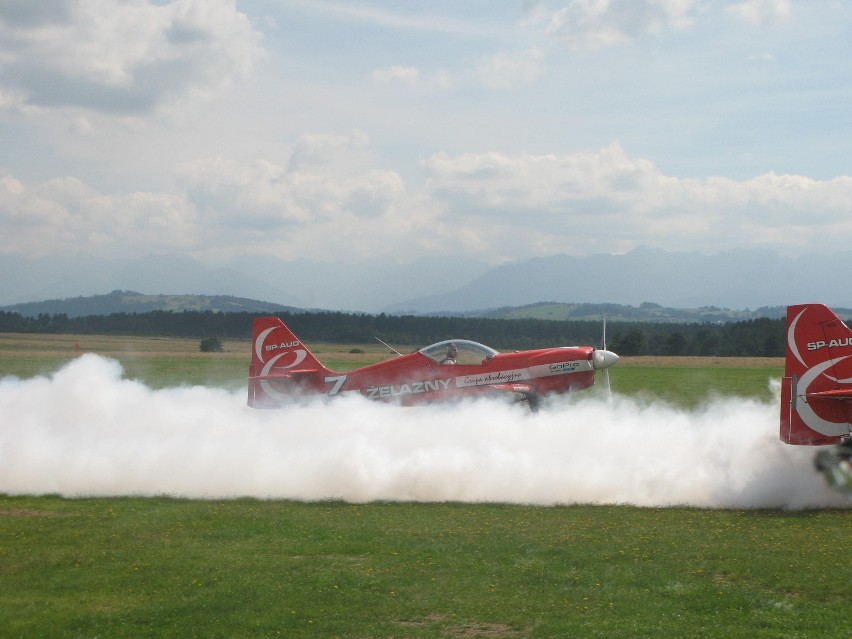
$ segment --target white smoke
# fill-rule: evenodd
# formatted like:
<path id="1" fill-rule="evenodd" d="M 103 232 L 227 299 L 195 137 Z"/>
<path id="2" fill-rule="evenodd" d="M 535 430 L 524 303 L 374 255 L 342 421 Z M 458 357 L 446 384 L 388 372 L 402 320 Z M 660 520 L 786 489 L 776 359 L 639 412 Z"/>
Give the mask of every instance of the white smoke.
<path id="1" fill-rule="evenodd" d="M 601 400 L 557 401 L 533 416 L 505 402 L 491 400 L 413 408 L 374 403 L 356 396 L 307 403 L 279 410 L 255 410 L 246 406 L 245 393 L 205 387 L 186 387 L 156 390 L 125 378 L 117 361 L 85 354 L 50 377 L 0 380 L 0 493 L 78 496 L 167 495 L 197 498 L 253 497 L 316 500 L 333 498 L 356 502 L 382 500 L 506 502 L 550 505 L 576 503 L 752 508 L 844 506 L 848 502 L 827 488 L 812 466 L 813 448 L 788 446 L 778 441 L 778 405 L 740 399 L 717 400 L 698 412 L 617 397 L 611 405 Z"/>

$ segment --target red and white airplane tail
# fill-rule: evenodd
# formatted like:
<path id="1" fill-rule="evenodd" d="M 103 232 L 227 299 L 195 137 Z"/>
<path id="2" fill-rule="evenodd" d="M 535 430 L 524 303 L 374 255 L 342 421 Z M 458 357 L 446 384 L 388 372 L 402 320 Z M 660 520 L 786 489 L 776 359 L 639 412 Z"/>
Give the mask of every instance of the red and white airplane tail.
<path id="1" fill-rule="evenodd" d="M 326 374 L 332 374 L 310 351 L 278 317 L 261 317 L 253 319 L 252 358 L 249 370 L 248 389 L 248 406 L 261 408 L 279 406 L 282 400 L 289 400 L 304 387 L 315 385 L 317 379 Z"/>
<path id="2" fill-rule="evenodd" d="M 787 317 L 785 374 L 782 382 L 780 426 L 780 439 L 788 444 L 807 445 L 822 445 L 839 443 L 852 432 L 852 332 L 830 309 L 820 304 L 788 306 Z"/>

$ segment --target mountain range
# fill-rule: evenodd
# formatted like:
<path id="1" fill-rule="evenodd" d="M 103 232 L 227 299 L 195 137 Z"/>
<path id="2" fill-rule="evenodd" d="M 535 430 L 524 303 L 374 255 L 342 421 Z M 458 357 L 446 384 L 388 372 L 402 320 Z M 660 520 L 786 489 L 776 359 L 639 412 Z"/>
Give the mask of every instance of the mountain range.
<path id="1" fill-rule="evenodd" d="M 787 258 L 767 250 L 738 249 L 712 255 L 640 247 L 624 254 L 579 257 L 562 254 L 507 263 L 495 267 L 467 257 L 435 257 L 404 264 L 379 259 L 347 265 L 303 260 L 290 261 L 272 256 L 241 256 L 213 266 L 183 255 L 152 255 L 135 259 L 109 259 L 90 257 L 32 257 L 10 254 L 0 255 L 0 305 L 7 307 L 26 302 L 102 294 L 117 290 L 131 290 L 150 295 L 220 295 L 266 301 L 284 307 L 356 311 L 361 312 L 462 313 L 548 302 L 575 303 L 605 303 L 638 306 L 648 302 L 671 308 L 717 307 L 735 309 L 784 306 L 804 302 L 820 302 L 839 307 L 852 307 L 852 292 L 838 275 L 852 260 L 852 251 Z"/>
<path id="2" fill-rule="evenodd" d="M 178 295 L 145 295 L 137 292 L 117 290 L 107 294 L 30 302 L 0 307 L 0 311 L 12 312 L 28 317 L 64 315 L 71 318 L 117 314 L 136 314 L 157 311 L 245 312 L 255 315 L 278 315 L 284 312 L 296 313 L 316 311 L 318 309 L 303 309 L 232 296 Z M 690 309 L 673 309 L 646 302 L 638 307 L 615 304 L 588 304 L 540 303 L 536 304 L 479 311 L 449 313 L 456 316 L 501 319 L 589 320 L 599 322 L 603 318 L 616 322 L 723 323 L 761 318 L 782 318 L 785 313 L 784 307 L 764 307 L 748 311 L 706 307 Z M 846 309 L 835 308 L 836 312 L 848 316 Z"/>
<path id="3" fill-rule="evenodd" d="M 302 312 L 306 310 L 247 298 L 218 295 L 213 296 L 199 295 L 147 295 L 131 291 L 116 290 L 106 294 L 29 302 L 0 307 L 0 310 L 17 313 L 25 317 L 36 317 L 42 315 L 65 315 L 70 318 L 90 316 L 104 316 L 118 313 L 137 314 L 155 311 L 162 311 L 239 312 L 274 315 L 283 312 Z"/>

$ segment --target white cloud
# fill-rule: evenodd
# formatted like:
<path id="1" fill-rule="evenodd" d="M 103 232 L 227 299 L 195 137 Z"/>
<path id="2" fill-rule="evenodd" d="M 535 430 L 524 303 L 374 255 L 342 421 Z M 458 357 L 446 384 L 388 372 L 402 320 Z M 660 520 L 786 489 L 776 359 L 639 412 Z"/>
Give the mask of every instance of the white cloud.
<path id="1" fill-rule="evenodd" d="M 755 24 L 759 25 L 789 19 L 791 12 L 791 4 L 789 0 L 748 0 L 745 2 L 734 4 L 728 7 L 727 11 L 743 21 L 751 24 Z"/>
<path id="2" fill-rule="evenodd" d="M 24 3 L 16 2 L 0 7 L 0 88 L 5 94 L 24 95 L 28 104 L 44 107 L 76 106 L 104 112 L 140 113 L 187 94 L 213 95 L 251 72 L 262 51 L 259 45 L 259 34 L 253 30 L 246 16 L 236 10 L 232 0 L 175 0 L 167 4 L 144 0 L 53 0 L 51 12 L 34 12 Z"/>
<path id="3" fill-rule="evenodd" d="M 351 177 L 337 178 L 315 168 L 306 171 L 289 169 L 283 165 L 260 159 L 248 165 L 219 156 L 196 161 L 184 169 L 181 181 L 190 198 L 202 213 L 207 223 L 221 224 L 245 231 L 278 229 L 306 224 L 334 222 L 347 216 L 366 217 L 379 217 L 387 212 L 406 189 L 403 180 L 393 171 L 372 170 Z"/>
<path id="4" fill-rule="evenodd" d="M 543 211 L 560 210 L 571 202 L 602 198 L 622 201 L 626 195 L 640 192 L 646 184 L 664 178 L 648 160 L 631 160 L 618 144 L 613 144 L 597 152 L 589 153 L 534 155 L 530 154 L 510 155 L 494 152 L 479 154 L 465 154 L 454 157 L 441 153 L 428 158 L 423 164 L 429 178 L 428 189 L 441 196 L 462 197 L 478 208 L 492 208 L 531 209 Z"/>
<path id="5" fill-rule="evenodd" d="M 525 51 L 515 54 L 502 53 L 482 59 L 476 64 L 475 75 L 479 82 L 485 86 L 495 89 L 512 89 L 533 82 L 541 76 L 544 71 L 544 52 L 538 48 L 531 48 Z"/>
<path id="6" fill-rule="evenodd" d="M 57 178 L 30 187 L 8 174 L 0 180 L 0 223 L 5 231 L 0 240 L 0 251 L 29 253 L 33 255 L 77 253 L 83 251 L 114 256 L 132 252 L 147 252 L 149 246 L 172 250 L 196 248 L 200 239 L 193 209 L 183 197 L 169 194 L 140 192 L 112 195 L 100 194 L 76 177 Z"/>
<path id="7" fill-rule="evenodd" d="M 381 69 L 375 70 L 372 74 L 372 80 L 377 84 L 387 84 L 397 82 L 407 84 L 416 84 L 420 78 L 420 74 L 418 69 L 414 67 L 397 65 L 386 69 Z"/>
<path id="8" fill-rule="evenodd" d="M 197 161 L 184 169 L 180 184 L 199 211 L 201 222 L 217 241 L 209 244 L 212 252 L 237 254 L 247 252 L 272 253 L 294 259 L 299 257 L 333 261 L 359 260 L 377 256 L 407 259 L 423 250 L 423 243 L 417 237 L 422 233 L 427 240 L 437 234 L 432 228 L 432 213 L 412 198 L 403 179 L 395 171 L 372 169 L 347 175 L 336 174 L 331 166 L 313 165 L 294 170 L 281 163 L 259 160 L 249 164 L 217 156 Z"/>
<path id="9" fill-rule="evenodd" d="M 261 159 L 247 165 L 219 156 L 196 160 L 181 171 L 180 184 L 210 227 L 223 224 L 237 228 L 261 229 L 278 227 L 288 222 L 309 221 L 312 213 L 298 203 L 293 196 L 293 184 L 287 177 L 285 167 Z"/>
<path id="10" fill-rule="evenodd" d="M 769 173 L 743 182 L 727 178 L 685 179 L 665 175 L 647 159 L 630 158 L 618 144 L 612 144 L 596 152 L 546 155 L 487 153 L 452 156 L 442 153 L 433 155 L 422 164 L 428 176 L 427 189 L 432 197 L 444 203 L 450 217 L 467 219 L 462 226 L 478 224 L 498 242 L 532 242 L 538 231 L 540 246 L 552 251 L 576 251 L 576 247 L 604 246 L 629 248 L 644 243 L 685 248 L 722 250 L 732 245 L 770 245 L 781 250 L 824 238 L 847 237 L 852 225 L 852 177 L 842 177 L 822 181 L 800 176 Z M 836 240 L 834 250 L 843 249 L 845 241 Z"/>
<path id="11" fill-rule="evenodd" d="M 261 160 L 246 164 L 220 157 L 199 160 L 185 168 L 180 183 L 184 191 L 172 193 L 142 192 L 103 194 L 77 178 L 60 178 L 29 186 L 9 174 L 0 178 L 0 225 L 5 230 L 0 239 L 0 252 L 36 255 L 86 252 L 103 256 L 141 255 L 161 251 L 237 253 L 256 248 L 286 246 L 291 257 L 360 258 L 362 251 L 378 251 L 385 242 L 400 240 L 413 226 L 405 217 L 409 207 L 400 206 L 406 195 L 404 181 L 393 171 L 372 170 L 350 178 L 336 179 L 321 173 L 288 172 L 285 166 Z M 404 256 L 406 248 L 400 244 L 399 258 Z"/>
<path id="12" fill-rule="evenodd" d="M 389 11 L 384 8 L 374 8 L 365 3 L 342 2 L 309 0 L 287 0 L 287 5 L 292 8 L 318 13 L 331 20 L 342 20 L 363 23 L 393 30 L 422 31 L 466 37 L 481 35 L 484 27 L 481 21 L 469 22 L 457 19 L 451 14 L 438 15 L 418 12 L 410 13 L 403 10 Z"/>
<path id="13" fill-rule="evenodd" d="M 671 29 L 678 30 L 689 26 L 694 22 L 689 14 L 694 0 L 569 0 L 562 7 L 552 12 L 547 29 L 550 35 L 573 49 L 595 49 L 628 43 L 645 34 L 657 34 Z"/>
<path id="14" fill-rule="evenodd" d="M 770 53 L 765 52 L 762 53 L 751 55 L 746 58 L 747 61 L 752 62 L 771 64 L 776 62 L 776 56 Z"/>
<path id="15" fill-rule="evenodd" d="M 463 253 L 491 261 L 557 253 L 623 252 L 641 244 L 715 252 L 738 246 L 760 246 L 795 252 L 816 244 L 826 250 L 843 250 L 852 230 L 852 176 L 824 180 L 769 172 L 747 180 L 680 178 L 667 175 L 647 159 L 632 157 L 616 142 L 596 151 L 564 154 L 435 153 L 421 163 L 427 178 L 424 192 L 415 192 L 395 171 L 370 167 L 338 174 L 333 163 L 316 162 L 293 168 L 283 161 L 257 160 L 245 162 L 221 156 L 199 159 L 184 167 L 173 192 L 102 193 L 78 178 L 68 177 L 28 185 L 8 173 L 0 179 L 0 224 L 4 229 L 0 252 L 63 253 L 86 251 L 99 255 L 124 255 L 179 250 L 220 255 L 255 252 L 337 261 L 380 256 L 408 260 L 430 253 Z"/>
<path id="16" fill-rule="evenodd" d="M 369 144 L 369 137 L 362 130 L 355 130 L 350 133 L 340 135 L 307 133 L 300 136 L 295 145 L 290 159 L 289 168 L 293 170 L 309 165 L 327 165 L 362 149 L 366 148 Z"/>
<path id="17" fill-rule="evenodd" d="M 372 72 L 371 77 L 373 84 L 377 85 L 394 86 L 392 85 L 415 87 L 429 91 L 441 91 L 451 88 L 455 83 L 450 73 L 443 69 L 431 74 L 423 74 L 418 67 L 395 65 L 387 68 L 377 69 Z"/>
<path id="18" fill-rule="evenodd" d="M 12 88 L 7 88 L 0 86 L 0 114 L 4 113 L 17 114 L 32 114 L 40 112 L 42 110 L 28 103 L 28 97 L 27 93 L 21 90 Z"/>

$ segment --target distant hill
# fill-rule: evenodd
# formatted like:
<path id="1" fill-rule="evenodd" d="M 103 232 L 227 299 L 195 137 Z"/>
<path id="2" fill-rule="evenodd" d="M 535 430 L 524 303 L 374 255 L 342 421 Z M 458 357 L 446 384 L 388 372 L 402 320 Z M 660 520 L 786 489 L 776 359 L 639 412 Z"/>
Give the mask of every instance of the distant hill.
<path id="1" fill-rule="evenodd" d="M 530 319 L 584 321 L 601 321 L 603 317 L 612 322 L 709 323 L 728 323 L 762 318 L 777 319 L 785 317 L 786 307 L 764 307 L 753 310 L 736 310 L 708 306 L 689 309 L 668 308 L 649 302 L 638 305 L 540 302 L 535 304 L 476 311 L 414 314 L 423 316 L 504 319 Z M 221 295 L 147 295 L 136 292 L 117 290 L 105 295 L 48 300 L 0 307 L 2 311 L 15 312 L 25 317 L 36 317 L 40 315 L 65 315 L 70 318 L 125 313 L 129 314 L 156 311 L 186 311 L 243 312 L 259 314 L 300 313 L 318 310 L 286 306 L 252 299 Z M 836 306 L 835 313 L 844 318 L 852 317 L 852 310 Z"/>
<path id="2" fill-rule="evenodd" d="M 637 306 L 614 304 L 573 304 L 550 302 L 541 303 L 466 313 L 435 313 L 429 315 L 440 316 L 446 315 L 465 317 L 476 317 L 500 319 L 528 319 L 583 321 L 601 321 L 603 317 L 612 322 L 648 322 L 671 323 L 730 323 L 761 319 L 784 319 L 786 315 L 786 306 L 763 307 L 752 310 L 729 309 L 709 306 L 694 308 L 670 308 L 647 302 Z M 836 306 L 831 309 L 842 319 L 849 321 L 852 316 L 852 309 Z"/>
<path id="3" fill-rule="evenodd" d="M 764 307 L 753 310 L 739 310 L 714 307 L 703 307 L 687 309 L 668 308 L 657 304 L 647 302 L 637 306 L 614 304 L 575 304 L 551 302 L 543 302 L 516 307 L 507 307 L 484 311 L 456 314 L 467 317 L 479 317 L 509 319 L 520 319 L 527 318 L 547 320 L 598 321 L 605 317 L 608 321 L 619 322 L 709 323 L 727 323 L 762 318 L 778 319 L 785 317 L 786 307 Z M 836 309 L 842 315 L 846 309 Z"/>
<path id="4" fill-rule="evenodd" d="M 147 295 L 131 291 L 115 290 L 108 294 L 24 303 L 1 307 L 0 310 L 18 313 L 26 317 L 35 317 L 42 314 L 53 315 L 66 315 L 70 318 L 118 313 L 142 313 L 159 310 L 166 311 L 197 311 L 267 313 L 272 314 L 279 312 L 298 312 L 302 309 L 244 298 L 222 295 Z"/>
<path id="5" fill-rule="evenodd" d="M 0 306 L 99 294 L 115 290 L 137 291 L 150 295 L 163 294 L 179 296 L 186 293 L 215 296 L 236 296 L 303 308 L 380 312 L 385 306 L 414 297 L 445 292 L 449 283 L 453 289 L 488 271 L 489 265 L 464 256 L 423 258 L 408 264 L 401 264 L 385 259 L 374 259 L 361 263 L 345 264 L 304 260 L 287 260 L 273 256 L 239 255 L 212 265 L 184 255 L 155 255 L 111 259 L 92 256 L 55 256 L 33 257 L 16 254 L 0 254 Z"/>

